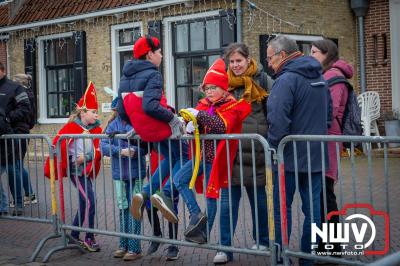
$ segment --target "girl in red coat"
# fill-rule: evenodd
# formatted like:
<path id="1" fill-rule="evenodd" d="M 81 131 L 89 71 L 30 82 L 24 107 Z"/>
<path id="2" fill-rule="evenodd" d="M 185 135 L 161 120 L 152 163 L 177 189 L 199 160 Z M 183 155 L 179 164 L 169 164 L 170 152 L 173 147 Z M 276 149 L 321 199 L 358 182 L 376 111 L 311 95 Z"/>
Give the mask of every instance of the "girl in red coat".
<path id="1" fill-rule="evenodd" d="M 202 149 L 204 149 L 204 157 L 199 170 L 198 175 L 202 175 L 204 170 L 205 181 L 206 183 L 207 210 L 208 218 L 200 209 L 196 201 L 194 193 L 188 186 L 192 176 L 194 163 L 191 160 L 183 165 L 174 178 L 174 183 L 186 204 L 190 213 L 190 221 L 188 226 L 184 233 L 186 240 L 192 242 L 201 244 L 207 242 L 207 221 L 209 231 L 211 231 L 217 209 L 216 200 L 219 196 L 219 192 L 220 188 L 227 187 L 229 174 L 226 169 L 232 169 L 233 162 L 237 149 L 237 140 L 229 141 L 230 161 L 230 168 L 228 168 L 226 150 L 227 146 L 225 140 L 218 141 L 216 154 L 213 140 L 205 140 Z M 206 98 L 200 100 L 196 108 L 187 108 L 197 119 L 201 134 L 210 134 L 241 133 L 242 122 L 251 111 L 250 105 L 244 100 L 238 101 L 227 91 L 228 87 L 228 79 L 225 64 L 222 59 L 217 59 L 205 75 L 202 86 Z M 166 204 L 156 204 L 155 206 L 163 213 L 171 212 Z M 190 121 L 187 126 L 187 132 L 190 133 L 194 131 L 193 125 Z"/>
<path id="2" fill-rule="evenodd" d="M 79 197 L 79 209 L 76 214 L 72 225 L 82 227 L 86 216 L 88 217 L 88 224 L 89 228 L 94 228 L 95 206 L 95 194 L 93 190 L 92 180 L 96 177 L 99 171 L 101 162 L 101 154 L 99 148 L 99 139 L 77 138 L 72 139 L 62 139 L 60 144 L 61 152 L 61 158 L 58 157 L 57 178 L 62 178 L 69 175 L 72 183 L 78 189 Z M 102 132 L 98 118 L 98 106 L 95 88 L 91 81 L 85 93 L 78 103 L 75 111 L 70 117 L 68 123 L 63 126 L 58 133 L 53 141 L 53 145 L 56 145 L 61 135 L 66 134 L 101 134 Z M 88 251 L 95 252 L 100 250 L 99 246 L 96 242 L 93 233 L 86 233 L 85 240 L 83 241 L 79 239 L 79 231 L 72 231 L 71 236 Z M 49 163 L 46 161 L 45 174 L 49 178 Z"/>

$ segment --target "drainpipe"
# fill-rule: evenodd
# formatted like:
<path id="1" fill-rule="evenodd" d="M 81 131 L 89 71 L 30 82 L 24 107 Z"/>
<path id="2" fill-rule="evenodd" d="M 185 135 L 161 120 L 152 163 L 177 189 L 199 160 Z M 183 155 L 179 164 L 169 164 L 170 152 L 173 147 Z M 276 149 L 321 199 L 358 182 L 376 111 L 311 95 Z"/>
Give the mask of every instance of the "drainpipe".
<path id="1" fill-rule="evenodd" d="M 236 0 L 237 13 L 236 15 L 237 25 L 236 23 L 237 31 L 237 42 L 242 42 L 242 15 L 241 0 Z"/>
<path id="2" fill-rule="evenodd" d="M 364 17 L 366 16 L 369 6 L 369 0 L 351 0 L 351 7 L 356 16 L 358 21 L 359 39 L 359 47 L 360 69 L 360 83 L 361 93 L 365 92 L 366 91 L 366 87 L 365 64 L 365 53 L 364 30 Z"/>

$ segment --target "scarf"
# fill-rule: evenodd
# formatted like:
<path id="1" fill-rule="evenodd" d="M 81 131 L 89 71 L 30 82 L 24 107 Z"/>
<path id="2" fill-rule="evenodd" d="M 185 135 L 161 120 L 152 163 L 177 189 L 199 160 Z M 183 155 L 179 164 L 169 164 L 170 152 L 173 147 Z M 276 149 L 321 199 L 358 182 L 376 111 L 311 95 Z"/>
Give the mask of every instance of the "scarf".
<path id="1" fill-rule="evenodd" d="M 257 84 L 253 78 L 257 71 L 257 65 L 254 59 L 251 59 L 250 63 L 245 73 L 240 76 L 235 76 L 231 69 L 228 69 L 229 91 L 236 89 L 237 87 L 244 86 L 245 90 L 242 96 L 249 104 L 255 101 L 259 103 L 269 94 L 261 86 Z"/>
<path id="2" fill-rule="evenodd" d="M 297 58 L 304 55 L 303 54 L 303 53 L 299 51 L 297 51 L 284 58 L 283 60 L 278 66 L 276 73 L 279 73 L 281 70 L 284 64 L 289 61 L 293 59 Z"/>

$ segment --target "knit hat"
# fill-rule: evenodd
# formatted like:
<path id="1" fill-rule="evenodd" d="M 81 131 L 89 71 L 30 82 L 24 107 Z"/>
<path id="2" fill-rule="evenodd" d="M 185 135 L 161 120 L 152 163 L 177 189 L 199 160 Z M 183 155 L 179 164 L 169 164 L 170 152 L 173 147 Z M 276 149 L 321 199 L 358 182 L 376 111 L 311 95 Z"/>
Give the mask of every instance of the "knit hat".
<path id="1" fill-rule="evenodd" d="M 228 76 L 226 72 L 226 67 L 225 63 L 222 58 L 218 58 L 209 69 L 205 75 L 202 85 L 203 88 L 206 84 L 211 84 L 219 87 L 226 91 L 227 91 L 228 87 Z"/>
<path id="2" fill-rule="evenodd" d="M 159 40 L 155 37 L 146 36 L 138 39 L 135 43 L 133 49 L 133 55 L 135 59 L 139 59 L 141 57 L 145 55 L 150 51 L 154 51 L 160 48 L 160 44 Z"/>
<path id="3" fill-rule="evenodd" d="M 84 95 L 82 97 L 77 104 L 77 108 L 80 109 L 94 110 L 98 110 L 98 104 L 97 99 L 96 90 L 93 83 L 90 80 L 89 83 Z"/>

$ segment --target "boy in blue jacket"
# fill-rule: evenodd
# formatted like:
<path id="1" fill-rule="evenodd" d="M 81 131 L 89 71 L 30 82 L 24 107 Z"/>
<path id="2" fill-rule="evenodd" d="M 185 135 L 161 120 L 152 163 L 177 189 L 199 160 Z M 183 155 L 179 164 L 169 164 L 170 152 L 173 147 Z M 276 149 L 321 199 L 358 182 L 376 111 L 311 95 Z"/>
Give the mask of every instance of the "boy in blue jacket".
<path id="1" fill-rule="evenodd" d="M 125 139 L 112 138 L 108 139 L 102 139 L 101 144 L 102 155 L 111 157 L 112 176 L 115 189 L 116 200 L 119 211 L 120 231 L 129 234 L 135 234 L 139 235 L 141 232 L 141 223 L 130 215 L 129 210 L 131 196 L 141 191 L 143 179 L 146 175 L 146 168 L 145 151 L 138 147 L 135 140 L 129 141 Z M 122 258 L 126 261 L 132 261 L 141 257 L 141 240 L 121 237 L 119 247 L 113 254 L 115 258 Z M 129 132 L 133 129 L 129 124 L 122 120 L 115 109 L 117 100 L 114 100 L 112 104 L 114 111 L 105 130 L 105 134 L 111 135 L 120 134 L 124 134 Z"/>

